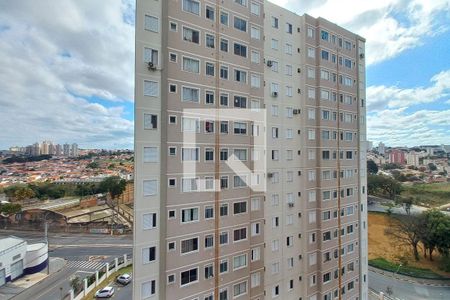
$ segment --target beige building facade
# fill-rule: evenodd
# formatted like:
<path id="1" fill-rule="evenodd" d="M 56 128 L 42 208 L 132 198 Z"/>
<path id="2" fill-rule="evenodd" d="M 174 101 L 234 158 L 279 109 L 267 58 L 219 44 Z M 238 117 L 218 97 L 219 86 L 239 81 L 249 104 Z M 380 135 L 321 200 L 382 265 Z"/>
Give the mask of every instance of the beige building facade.
<path id="1" fill-rule="evenodd" d="M 203 0 L 138 0 L 136 9 L 135 138 L 135 197 L 133 299 L 187 299 L 191 300 L 234 299 L 367 299 L 367 253 L 365 87 L 364 39 L 321 18 L 316 19 L 307 15 L 299 16 L 270 2 L 257 0 L 209 1 Z"/>

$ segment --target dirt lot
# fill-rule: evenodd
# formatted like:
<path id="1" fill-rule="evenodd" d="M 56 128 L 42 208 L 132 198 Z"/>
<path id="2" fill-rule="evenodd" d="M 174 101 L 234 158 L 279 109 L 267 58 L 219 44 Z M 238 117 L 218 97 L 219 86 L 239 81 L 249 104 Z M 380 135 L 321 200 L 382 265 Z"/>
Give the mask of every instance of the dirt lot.
<path id="1" fill-rule="evenodd" d="M 411 250 L 407 247 L 401 246 L 389 237 L 384 234 L 385 230 L 389 224 L 389 218 L 386 214 L 374 213 L 369 213 L 368 218 L 369 230 L 368 228 L 369 259 L 381 258 L 381 257 L 393 262 L 399 263 L 402 257 L 408 261 L 408 265 L 417 267 L 430 269 L 439 274 L 450 277 L 450 274 L 441 271 L 438 267 L 440 258 L 438 253 L 433 253 L 434 261 L 430 262 L 428 259 L 424 259 L 421 252 L 421 258 L 419 262 L 415 261 Z"/>

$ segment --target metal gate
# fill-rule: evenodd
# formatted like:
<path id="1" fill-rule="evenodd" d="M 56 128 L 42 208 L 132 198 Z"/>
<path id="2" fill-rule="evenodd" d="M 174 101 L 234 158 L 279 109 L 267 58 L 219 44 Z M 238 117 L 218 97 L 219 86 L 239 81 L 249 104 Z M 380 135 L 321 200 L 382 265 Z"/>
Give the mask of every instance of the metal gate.
<path id="1" fill-rule="evenodd" d="M 20 260 L 11 265 L 11 280 L 13 280 L 16 278 L 20 277 L 23 273 L 23 260 Z"/>
<path id="2" fill-rule="evenodd" d="M 6 282 L 6 278 L 5 269 L 1 269 L 3 270 L 0 270 L 0 287 L 4 285 Z"/>

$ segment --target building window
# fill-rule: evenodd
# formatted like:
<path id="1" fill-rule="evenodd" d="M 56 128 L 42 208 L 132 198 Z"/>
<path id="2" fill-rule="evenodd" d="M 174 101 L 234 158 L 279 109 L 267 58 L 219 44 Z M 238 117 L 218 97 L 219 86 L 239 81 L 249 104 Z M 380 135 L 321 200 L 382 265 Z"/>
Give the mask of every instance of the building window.
<path id="1" fill-rule="evenodd" d="M 220 14 L 220 21 L 222 25 L 228 26 L 229 24 L 229 14 L 226 12 L 221 11 Z"/>
<path id="2" fill-rule="evenodd" d="M 214 149 L 212 148 L 205 148 L 205 161 L 214 161 Z"/>
<path id="3" fill-rule="evenodd" d="M 247 255 L 245 254 L 244 254 L 237 256 L 233 257 L 233 270 L 235 270 L 246 267 L 247 265 Z"/>
<path id="4" fill-rule="evenodd" d="M 142 262 L 143 264 L 147 264 L 151 262 L 156 260 L 156 247 L 149 247 L 147 248 L 143 248 L 142 251 Z"/>
<path id="5" fill-rule="evenodd" d="M 170 30 L 174 32 L 177 32 L 178 28 L 177 27 L 177 23 L 175 22 L 170 22 Z"/>
<path id="6" fill-rule="evenodd" d="M 221 38 L 220 41 L 220 50 L 224 52 L 228 52 L 228 40 Z"/>
<path id="7" fill-rule="evenodd" d="M 156 280 L 153 280 L 149 281 L 142 283 L 141 288 L 141 293 L 142 299 L 145 299 L 150 297 L 156 294 Z"/>
<path id="8" fill-rule="evenodd" d="M 214 239 L 213 235 L 206 235 L 205 238 L 205 243 L 204 247 L 207 248 L 212 248 L 214 245 Z"/>
<path id="9" fill-rule="evenodd" d="M 145 19 L 144 23 L 145 30 L 151 31 L 154 32 L 159 32 L 159 22 L 158 18 L 152 16 L 146 15 L 145 14 Z"/>
<path id="10" fill-rule="evenodd" d="M 212 206 L 206 206 L 205 209 L 205 219 L 209 219 L 214 218 L 214 210 Z"/>
<path id="11" fill-rule="evenodd" d="M 199 31 L 192 29 L 184 27 L 183 30 L 183 40 L 186 41 L 194 43 L 199 44 L 200 36 L 200 35 Z"/>
<path id="12" fill-rule="evenodd" d="M 169 56 L 170 61 L 176 63 L 177 61 L 177 54 L 175 53 L 170 53 Z"/>
<path id="13" fill-rule="evenodd" d="M 215 38 L 214 36 L 210 34 L 206 34 L 206 43 L 205 43 L 207 48 L 215 48 Z"/>
<path id="14" fill-rule="evenodd" d="M 194 268 L 186 271 L 182 272 L 181 273 L 181 286 L 198 281 L 198 268 Z"/>
<path id="15" fill-rule="evenodd" d="M 235 175 L 233 179 L 234 179 L 234 188 L 246 187 L 246 178 L 245 176 L 241 176 Z"/>
<path id="16" fill-rule="evenodd" d="M 234 96 L 234 107 L 241 108 L 246 108 L 247 106 L 247 98 L 242 96 Z M 243 124 L 247 124 L 245 123 L 236 122 L 234 123 Z M 239 133 L 242 134 L 246 134 L 246 132 L 244 133 Z M 245 127 L 246 129 L 246 126 Z"/>
<path id="17" fill-rule="evenodd" d="M 183 70 L 187 72 L 196 73 L 200 73 L 200 62 L 199 60 L 186 57 L 183 57 Z"/>
<path id="18" fill-rule="evenodd" d="M 214 76 L 215 72 L 215 67 L 213 63 L 207 62 L 206 65 L 206 75 L 213 76 Z"/>
<path id="19" fill-rule="evenodd" d="M 219 269 L 220 273 L 224 273 L 228 272 L 228 260 L 221 260 L 220 262 Z"/>
<path id="20" fill-rule="evenodd" d="M 247 30 L 247 21 L 238 17 L 235 16 L 234 19 L 234 28 L 244 32 L 248 31 Z"/>
<path id="21" fill-rule="evenodd" d="M 144 80 L 144 96 L 154 97 L 158 97 L 159 95 L 159 83 L 154 81 L 152 81 Z"/>
<path id="22" fill-rule="evenodd" d="M 187 223 L 192 222 L 199 221 L 199 208 L 188 208 L 186 209 L 182 209 L 181 212 L 181 222 L 183 223 Z"/>
<path id="23" fill-rule="evenodd" d="M 156 228 L 157 224 L 156 225 L 157 220 L 157 216 L 156 213 L 147 213 L 142 215 L 142 229 L 145 230 L 149 230 L 155 228 Z"/>
<path id="24" fill-rule="evenodd" d="M 293 28 L 292 24 L 288 23 L 286 23 L 286 33 L 292 34 Z"/>
<path id="25" fill-rule="evenodd" d="M 143 183 L 143 195 L 146 196 L 153 196 L 157 194 L 157 180 L 144 180 Z"/>
<path id="26" fill-rule="evenodd" d="M 156 147 L 144 147 L 143 152 L 143 157 L 144 163 L 153 163 L 158 162 L 158 148 Z"/>
<path id="27" fill-rule="evenodd" d="M 239 214 L 246 213 L 247 211 L 247 202 L 245 201 L 241 202 L 237 202 L 233 204 L 233 213 L 235 214 Z"/>
<path id="28" fill-rule="evenodd" d="M 251 53 L 251 62 L 254 63 L 259 64 L 260 62 L 260 55 L 259 51 L 256 51 L 252 50 Z"/>
<path id="29" fill-rule="evenodd" d="M 219 236 L 219 241 L 220 245 L 228 244 L 228 232 L 221 232 Z"/>
<path id="30" fill-rule="evenodd" d="M 214 8 L 210 7 L 211 6 L 206 6 L 206 8 L 205 17 L 210 20 L 214 21 L 215 17 L 215 13 Z"/>
<path id="31" fill-rule="evenodd" d="M 220 78 L 223 79 L 228 79 L 228 67 L 226 66 L 221 66 L 220 69 Z"/>
<path id="32" fill-rule="evenodd" d="M 187 148 L 183 147 L 182 150 L 182 160 L 185 161 L 199 161 L 200 156 L 199 149 L 200 148 Z"/>
<path id="33" fill-rule="evenodd" d="M 181 254 L 184 254 L 196 251 L 198 251 L 199 247 L 198 242 L 198 238 L 190 238 L 192 239 L 182 240 L 181 243 Z"/>
<path id="34" fill-rule="evenodd" d="M 238 229 L 234 230 L 233 235 L 233 239 L 236 243 L 238 241 L 247 239 L 247 228 L 240 228 L 242 229 Z"/>
<path id="35" fill-rule="evenodd" d="M 185 102 L 192 102 L 199 103 L 200 99 L 199 90 L 198 88 L 184 87 L 183 86 L 182 93 L 182 101 Z"/>
<path id="36" fill-rule="evenodd" d="M 260 38 L 261 32 L 259 28 L 252 26 L 251 27 L 251 38 L 258 40 L 260 40 Z"/>
<path id="37" fill-rule="evenodd" d="M 158 51 L 150 48 L 145 47 L 144 50 L 144 62 L 147 63 L 152 62 L 154 66 L 158 65 Z"/>
<path id="38" fill-rule="evenodd" d="M 272 16 L 271 20 L 272 26 L 273 28 L 277 28 L 279 27 L 279 23 L 278 18 Z"/>
<path id="39" fill-rule="evenodd" d="M 182 192 L 190 192 L 197 191 L 198 189 L 198 178 L 183 178 L 182 181 Z"/>
<path id="40" fill-rule="evenodd" d="M 252 288 L 256 287 L 260 285 L 260 279 L 261 275 L 260 272 L 255 272 L 257 273 L 252 273 L 251 276 L 251 288 Z"/>
<path id="41" fill-rule="evenodd" d="M 234 297 L 237 297 L 243 295 L 247 293 L 247 281 L 245 281 L 234 285 L 233 288 L 234 294 L 233 292 Z"/>
<path id="42" fill-rule="evenodd" d="M 228 96 L 229 98 L 228 94 L 221 94 L 220 97 L 220 105 L 223 106 L 228 106 Z M 227 122 L 226 122 L 227 124 L 229 123 Z"/>
<path id="43" fill-rule="evenodd" d="M 251 5 L 251 13 L 257 16 L 261 15 L 260 14 L 260 5 L 256 3 L 252 2 Z"/>
<path id="44" fill-rule="evenodd" d="M 194 0 L 183 0 L 183 10 L 187 12 L 194 13 L 192 14 L 200 15 L 200 4 L 198 1 Z"/>
<path id="45" fill-rule="evenodd" d="M 321 39 L 325 41 L 329 41 L 329 33 L 327 31 L 323 30 L 321 30 Z"/>
<path id="46" fill-rule="evenodd" d="M 257 261 L 261 260 L 260 259 L 260 253 L 261 251 L 259 247 L 255 247 L 257 248 L 252 248 L 251 251 L 251 260 L 252 262 Z"/>
<path id="47" fill-rule="evenodd" d="M 234 43 L 234 54 L 244 57 L 247 57 L 247 46 L 238 43 Z"/>
<path id="48" fill-rule="evenodd" d="M 215 100 L 214 102 L 214 92 L 210 91 L 206 91 L 205 94 L 205 104 L 214 104 Z M 212 129 L 213 127 L 214 122 L 210 121 L 211 124 L 212 122 Z M 215 130 L 210 131 L 212 132 Z"/>
<path id="49" fill-rule="evenodd" d="M 221 187 L 220 185 L 221 189 L 227 189 L 229 187 L 228 182 L 228 176 L 221 176 L 220 181 Z"/>

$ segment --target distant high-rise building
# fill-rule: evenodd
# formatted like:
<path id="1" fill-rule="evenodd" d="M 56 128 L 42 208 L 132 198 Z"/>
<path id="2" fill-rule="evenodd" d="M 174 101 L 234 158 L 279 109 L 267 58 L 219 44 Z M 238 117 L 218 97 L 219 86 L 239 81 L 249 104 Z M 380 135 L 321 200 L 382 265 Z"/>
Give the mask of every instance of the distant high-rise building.
<path id="1" fill-rule="evenodd" d="M 401 151 L 403 150 L 396 149 L 392 149 L 389 153 L 389 162 L 391 163 L 400 164 L 402 165 L 406 163 L 405 152 Z"/>
<path id="2" fill-rule="evenodd" d="M 32 145 L 31 157 L 32 156 L 39 156 L 41 154 L 40 149 L 40 144 L 38 143 L 36 143 Z"/>
<path id="3" fill-rule="evenodd" d="M 71 146 L 71 151 L 70 149 L 71 156 L 75 157 L 78 156 L 78 145 L 75 143 L 74 142 Z"/>
<path id="4" fill-rule="evenodd" d="M 57 156 L 61 156 L 63 153 L 63 147 L 59 144 L 58 143 L 55 147 L 55 155 Z"/>
<path id="5" fill-rule="evenodd" d="M 63 146 L 63 155 L 68 157 L 68 155 L 69 157 L 71 153 L 70 150 L 70 145 L 66 143 Z"/>
<path id="6" fill-rule="evenodd" d="M 385 144 L 381 142 L 380 142 L 378 146 L 378 152 L 379 154 L 384 155 L 386 150 L 385 148 Z"/>

